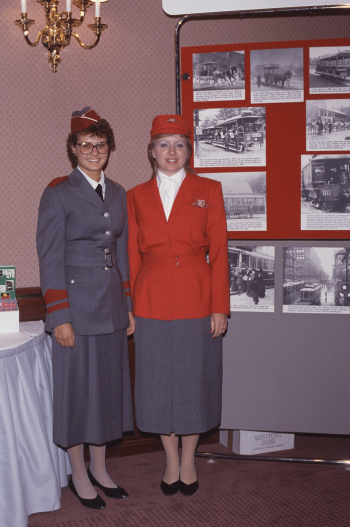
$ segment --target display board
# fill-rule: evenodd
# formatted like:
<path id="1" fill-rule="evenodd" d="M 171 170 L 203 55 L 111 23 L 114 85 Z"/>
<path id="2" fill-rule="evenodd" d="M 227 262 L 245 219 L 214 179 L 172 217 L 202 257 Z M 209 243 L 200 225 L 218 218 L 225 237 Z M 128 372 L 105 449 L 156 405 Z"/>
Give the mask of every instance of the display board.
<path id="1" fill-rule="evenodd" d="M 194 156 L 193 167 L 199 175 L 222 181 L 227 221 L 230 278 L 231 317 L 224 341 L 224 367 L 222 428 L 290 432 L 350 434 L 350 363 L 348 349 L 350 302 L 350 44 L 349 39 L 261 43 L 182 48 L 181 69 L 182 79 L 182 112 L 193 125 Z"/>

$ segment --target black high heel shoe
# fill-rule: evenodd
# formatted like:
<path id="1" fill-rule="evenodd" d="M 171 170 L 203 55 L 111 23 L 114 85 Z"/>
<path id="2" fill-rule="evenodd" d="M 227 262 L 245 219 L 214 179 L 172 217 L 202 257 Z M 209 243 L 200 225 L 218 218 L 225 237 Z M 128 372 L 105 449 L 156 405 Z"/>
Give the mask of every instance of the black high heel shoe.
<path id="1" fill-rule="evenodd" d="M 190 484 L 186 484 L 180 480 L 179 481 L 179 488 L 181 493 L 185 496 L 192 496 L 198 489 L 199 488 L 198 479 L 196 481 Z"/>
<path id="2" fill-rule="evenodd" d="M 111 498 L 120 499 L 124 499 L 128 497 L 128 493 L 121 487 L 114 488 L 106 487 L 105 487 L 98 482 L 92 474 L 90 470 L 88 468 L 87 472 L 89 479 L 92 484 L 93 485 L 101 489 L 107 497 Z"/>
<path id="3" fill-rule="evenodd" d="M 164 495 L 169 496 L 171 496 L 178 492 L 180 483 L 180 480 L 177 481 L 171 484 L 169 484 L 165 483 L 162 479 L 160 487 Z"/>
<path id="4" fill-rule="evenodd" d="M 106 508 L 106 504 L 104 500 L 97 494 L 98 495 L 94 498 L 90 499 L 85 499 L 79 496 L 76 489 L 73 481 L 72 476 L 70 478 L 68 487 L 79 500 L 81 504 L 85 507 L 96 510 L 100 510 Z"/>

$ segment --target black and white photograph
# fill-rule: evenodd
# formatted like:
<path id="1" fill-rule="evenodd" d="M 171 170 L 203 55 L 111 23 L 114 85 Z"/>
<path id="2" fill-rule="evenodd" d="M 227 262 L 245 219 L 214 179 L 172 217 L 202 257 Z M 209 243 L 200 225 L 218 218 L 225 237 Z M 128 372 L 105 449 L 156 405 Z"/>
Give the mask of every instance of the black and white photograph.
<path id="1" fill-rule="evenodd" d="M 327 47 L 309 47 L 309 88 L 310 94 L 327 94 L 350 93 L 350 46 L 331 46 Z"/>
<path id="2" fill-rule="evenodd" d="M 350 99 L 329 99 L 319 100 L 306 100 L 306 151 L 329 151 L 350 150 Z"/>
<path id="3" fill-rule="evenodd" d="M 218 52 L 193 54 L 193 97 L 194 102 L 209 101 L 232 100 L 245 100 L 245 70 L 244 51 L 228 51 L 226 52 Z"/>
<path id="4" fill-rule="evenodd" d="M 301 155 L 301 230 L 346 230 L 350 229 L 350 154 L 322 154 L 318 155 Z"/>
<path id="5" fill-rule="evenodd" d="M 229 265 L 230 281 L 230 311 L 257 312 L 274 312 L 275 262 L 275 248 L 272 246 L 237 246 L 235 241 L 228 241 L 228 248 Z"/>
<path id="6" fill-rule="evenodd" d="M 14 289 L 14 281 L 12 280 L 6 280 L 6 291 L 13 291 Z"/>
<path id="7" fill-rule="evenodd" d="M 304 78 L 303 55 L 303 48 L 286 48 L 284 49 L 275 49 L 253 50 L 250 53 L 251 97 L 251 104 L 257 104 L 261 103 L 300 102 L 304 101 Z"/>
<path id="8" fill-rule="evenodd" d="M 194 110 L 194 128 L 195 134 L 194 157 L 194 166 L 199 168 L 218 167 L 235 167 L 266 166 L 266 107 L 244 107 L 242 108 L 222 108 Z"/>
<path id="9" fill-rule="evenodd" d="M 266 231 L 266 172 L 232 172 L 228 173 L 211 173 L 201 174 L 202 177 L 207 177 L 221 182 L 223 192 L 228 231 Z"/>
<path id="10" fill-rule="evenodd" d="M 349 314 L 350 314 L 350 247 L 283 247 L 283 313 Z"/>

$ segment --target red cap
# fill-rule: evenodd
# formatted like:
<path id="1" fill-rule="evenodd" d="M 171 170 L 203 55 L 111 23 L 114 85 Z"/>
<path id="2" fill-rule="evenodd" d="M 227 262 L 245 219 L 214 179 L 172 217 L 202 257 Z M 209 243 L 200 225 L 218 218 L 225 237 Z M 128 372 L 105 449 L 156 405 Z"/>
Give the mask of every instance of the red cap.
<path id="1" fill-rule="evenodd" d="M 97 122 L 101 121 L 101 117 L 90 107 L 84 107 L 82 111 L 76 111 L 72 113 L 71 124 L 71 132 L 73 133 L 78 132 L 84 129 Z"/>
<path id="2" fill-rule="evenodd" d="M 152 125 L 152 129 L 150 132 L 152 139 L 155 135 L 162 134 L 176 134 L 185 135 L 189 137 L 191 136 L 190 128 L 187 120 L 184 116 L 180 115 L 157 115 L 153 120 Z"/>

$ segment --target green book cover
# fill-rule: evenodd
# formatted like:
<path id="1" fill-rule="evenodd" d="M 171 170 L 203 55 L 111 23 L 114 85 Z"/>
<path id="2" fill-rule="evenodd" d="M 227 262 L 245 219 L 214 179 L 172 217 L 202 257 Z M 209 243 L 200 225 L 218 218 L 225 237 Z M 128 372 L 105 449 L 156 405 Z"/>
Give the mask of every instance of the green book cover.
<path id="1" fill-rule="evenodd" d="M 15 289 L 15 277 L 16 273 L 15 266 L 7 265 L 0 265 L 0 300 L 8 300 L 16 298 Z"/>

